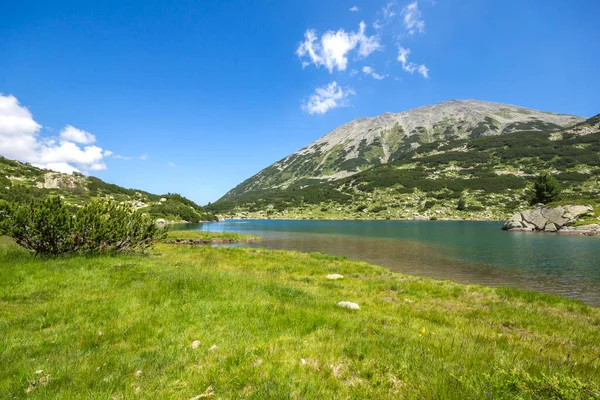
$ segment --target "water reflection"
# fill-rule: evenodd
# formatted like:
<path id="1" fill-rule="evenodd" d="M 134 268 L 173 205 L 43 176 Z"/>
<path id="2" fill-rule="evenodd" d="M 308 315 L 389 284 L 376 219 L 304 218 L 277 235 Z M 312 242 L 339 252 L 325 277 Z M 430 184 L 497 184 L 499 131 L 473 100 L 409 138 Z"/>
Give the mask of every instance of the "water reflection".
<path id="1" fill-rule="evenodd" d="M 600 238 L 564 236 L 559 235 L 503 232 L 497 222 L 401 221 L 258 221 L 250 220 L 176 226 L 180 228 L 213 231 L 225 231 L 256 234 L 263 237 L 263 242 L 251 246 L 309 252 L 317 252 L 363 260 L 398 272 L 420 276 L 493 286 L 512 286 L 575 298 L 600 307 Z"/>

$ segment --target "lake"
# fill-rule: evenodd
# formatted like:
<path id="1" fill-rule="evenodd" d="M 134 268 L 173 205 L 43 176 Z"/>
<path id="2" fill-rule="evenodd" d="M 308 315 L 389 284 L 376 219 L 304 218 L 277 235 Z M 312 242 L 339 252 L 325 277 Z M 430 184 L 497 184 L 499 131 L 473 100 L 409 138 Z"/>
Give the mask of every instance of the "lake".
<path id="1" fill-rule="evenodd" d="M 511 286 L 578 299 L 590 305 L 600 306 L 600 237 L 594 237 L 501 231 L 502 222 L 445 221 L 343 221 L 313 220 L 228 220 L 223 222 L 177 225 L 172 230 L 188 229 L 217 232 L 221 231 L 256 234 L 263 238 L 262 242 L 248 246 L 322 253 L 362 260 L 405 274 L 492 286 Z"/>

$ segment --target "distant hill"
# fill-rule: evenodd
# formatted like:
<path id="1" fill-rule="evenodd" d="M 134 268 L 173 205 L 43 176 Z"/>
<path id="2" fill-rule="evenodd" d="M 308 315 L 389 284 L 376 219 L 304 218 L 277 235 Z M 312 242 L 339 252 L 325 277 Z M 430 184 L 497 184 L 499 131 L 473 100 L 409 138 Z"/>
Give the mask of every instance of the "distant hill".
<path id="1" fill-rule="evenodd" d="M 312 218 L 333 218 L 504 219 L 516 210 L 528 206 L 533 179 L 541 172 L 550 172 L 560 181 L 566 199 L 600 201 L 600 115 L 586 120 L 574 117 L 552 115 L 554 119 L 538 122 L 518 126 L 528 129 L 514 131 L 506 125 L 485 134 L 463 133 L 461 137 L 443 136 L 429 142 L 419 141 L 413 148 L 394 153 L 389 162 L 379 164 L 343 178 L 327 181 L 290 180 L 283 186 L 256 188 L 266 182 L 257 175 L 230 192 L 210 207 L 213 212 L 235 217 Z M 570 121 L 575 122 L 567 128 L 555 129 L 557 124 Z M 480 106 L 481 102 L 459 102 L 467 107 L 473 104 Z M 272 176 L 293 176 L 281 174 L 283 169 Z M 519 109 L 522 115 L 530 110 Z"/>
<path id="2" fill-rule="evenodd" d="M 297 152 L 273 164 L 246 180 L 223 196 L 223 200 L 230 200 L 247 192 L 269 189 L 284 189 L 293 185 L 310 185 L 344 178 L 378 165 L 392 162 L 415 150 L 420 146 L 435 142 L 450 141 L 500 135 L 518 131 L 544 131 L 557 130 L 580 123 L 585 119 L 569 115 L 556 114 L 505 104 L 472 100 L 453 100 L 433 105 L 421 107 L 395 114 L 386 113 L 376 117 L 356 119 L 339 127 Z"/>
<path id="3" fill-rule="evenodd" d="M 156 195 L 140 190 L 123 188 L 117 185 L 107 183 L 95 177 L 87 177 L 81 174 L 75 173 L 71 175 L 41 169 L 28 164 L 0 157 L 0 200 L 25 202 L 34 197 L 42 197 L 55 195 L 62 196 L 70 206 L 76 207 L 93 198 L 110 198 L 117 201 L 130 204 L 155 218 L 163 218 L 169 221 L 185 221 L 192 222 L 214 220 L 214 215 L 192 201 L 178 194 L 170 194 Z"/>

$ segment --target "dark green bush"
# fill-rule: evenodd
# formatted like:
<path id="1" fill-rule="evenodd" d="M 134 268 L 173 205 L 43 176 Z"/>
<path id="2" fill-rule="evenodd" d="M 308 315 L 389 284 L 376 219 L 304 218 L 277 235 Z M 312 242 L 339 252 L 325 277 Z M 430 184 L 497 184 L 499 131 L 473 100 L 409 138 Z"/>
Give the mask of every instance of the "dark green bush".
<path id="1" fill-rule="evenodd" d="M 461 196 L 458 201 L 457 208 L 457 210 L 462 211 L 466 210 L 467 204 L 466 198 L 463 196 Z"/>
<path id="2" fill-rule="evenodd" d="M 76 253 L 85 254 L 99 254 L 144 251 L 154 243 L 166 235 L 166 230 L 159 229 L 152 220 L 128 206 L 111 201 L 90 201 L 73 214 L 59 197 L 50 197 L 42 200 L 32 200 L 26 204 L 6 203 L 0 206 L 0 233 L 13 237 L 17 243 L 33 253 L 45 256 L 59 255 Z"/>
<path id="3" fill-rule="evenodd" d="M 387 210 L 388 207 L 383 205 L 379 206 L 376 206 L 370 209 L 369 211 L 373 213 L 378 213 Z"/>

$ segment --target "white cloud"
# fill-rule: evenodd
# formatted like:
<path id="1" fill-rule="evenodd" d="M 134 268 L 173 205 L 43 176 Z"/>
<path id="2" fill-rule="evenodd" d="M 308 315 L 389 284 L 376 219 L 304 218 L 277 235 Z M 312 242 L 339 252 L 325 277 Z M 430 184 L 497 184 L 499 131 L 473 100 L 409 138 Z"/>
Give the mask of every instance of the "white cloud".
<path id="1" fill-rule="evenodd" d="M 378 36 L 368 36 L 365 34 L 366 28 L 366 23 L 360 22 L 358 32 L 347 32 L 341 29 L 336 32 L 328 31 L 319 38 L 313 29 L 305 31 L 305 40 L 299 46 L 296 53 L 301 60 L 303 68 L 313 63 L 316 67 L 325 66 L 331 74 L 336 67 L 338 71 L 346 70 L 348 63 L 348 54 L 357 48 L 358 55 L 365 58 L 373 52 L 382 48 Z"/>
<path id="2" fill-rule="evenodd" d="M 20 105 L 16 97 L 7 94 L 7 96 L 0 94 L 0 136 L 5 137 L 14 137 L 27 135 L 32 136 L 36 135 L 41 128 L 41 125 L 34 121 L 32 115 L 27 108 Z"/>
<path id="3" fill-rule="evenodd" d="M 385 25 L 391 24 L 393 26 L 400 22 L 404 31 L 409 35 L 413 35 L 416 33 L 423 33 L 425 30 L 425 23 L 418 5 L 418 1 L 413 1 L 401 8 L 396 1 L 392 1 L 383 7 L 378 15 L 380 15 L 381 21 L 379 19 L 375 21 L 374 25 L 375 29 L 380 29 Z M 401 19 L 397 18 L 399 15 Z"/>
<path id="4" fill-rule="evenodd" d="M 37 167 L 50 170 L 67 174 L 71 174 L 75 172 L 81 172 L 81 171 L 65 162 L 60 162 L 62 163 L 51 163 L 43 165 L 41 164 L 31 164 Z"/>
<path id="5" fill-rule="evenodd" d="M 391 2 L 384 6 L 382 10 L 384 17 L 389 18 L 393 17 L 397 14 L 396 13 L 394 10 L 395 6 L 396 8 L 396 4 L 395 2 Z"/>
<path id="6" fill-rule="evenodd" d="M 420 33 L 424 32 L 425 26 L 425 22 L 421 18 L 421 13 L 418 7 L 418 3 L 416 1 L 409 4 L 402 9 L 402 13 L 404 25 L 409 34 L 412 35 L 418 31 Z"/>
<path id="7" fill-rule="evenodd" d="M 86 131 L 78 129 L 68 124 L 60 133 L 61 140 L 66 141 L 83 144 L 88 144 L 95 143 L 96 139 L 94 135 Z"/>
<path id="8" fill-rule="evenodd" d="M 410 49 L 399 46 L 398 48 L 399 54 L 398 52 L 397 60 L 401 62 L 403 70 L 412 74 L 415 72 L 417 72 L 425 78 L 429 77 L 428 73 L 429 69 L 424 65 L 420 65 L 409 61 L 408 57 L 411 52 Z"/>
<path id="9" fill-rule="evenodd" d="M 368 66 L 364 66 L 362 70 L 364 74 L 368 75 L 374 78 L 374 79 L 381 80 L 385 78 L 385 75 L 381 75 L 375 72 L 375 71 L 372 67 Z"/>
<path id="10" fill-rule="evenodd" d="M 361 57 L 366 57 L 375 51 L 384 48 L 379 41 L 379 36 L 369 36 L 365 35 L 366 29 L 366 24 L 361 21 L 359 25 L 359 29 L 358 40 L 359 47 L 358 52 Z"/>
<path id="11" fill-rule="evenodd" d="M 410 49 L 407 49 L 402 47 L 398 47 L 399 53 L 397 58 L 403 65 L 403 66 L 408 63 L 408 56 L 410 53 L 411 52 Z"/>
<path id="12" fill-rule="evenodd" d="M 168 162 L 168 166 L 171 167 L 176 167 L 176 164 L 172 162 Z"/>
<path id="13" fill-rule="evenodd" d="M 34 120 L 33 116 L 28 109 L 20 104 L 15 96 L 0 94 L 0 155 L 10 159 L 17 159 L 39 167 L 69 173 L 81 171 L 106 169 L 106 164 L 102 161 L 106 154 L 100 147 L 92 145 L 82 147 L 78 144 L 92 144 L 96 138 L 91 134 L 68 125 L 62 130 L 58 141 L 47 138 L 43 138 L 39 136 L 42 126 Z"/>
<path id="14" fill-rule="evenodd" d="M 343 89 L 338 85 L 336 81 L 334 81 L 325 86 L 317 87 L 314 92 L 302 106 L 302 109 L 310 114 L 323 114 L 332 109 L 340 107 L 345 107 L 349 105 L 348 99 L 350 95 L 354 95 L 356 93 L 350 88 Z"/>
<path id="15" fill-rule="evenodd" d="M 145 154 L 137 157 L 129 156 L 124 156 L 119 154 L 115 154 L 115 153 L 109 150 L 104 150 L 103 155 L 105 157 L 110 157 L 116 159 L 127 161 L 132 160 L 136 158 L 139 160 L 147 160 L 149 155 Z"/>
<path id="16" fill-rule="evenodd" d="M 359 11 L 359 7 L 355 5 L 348 10 L 351 12 L 357 12 Z"/>

